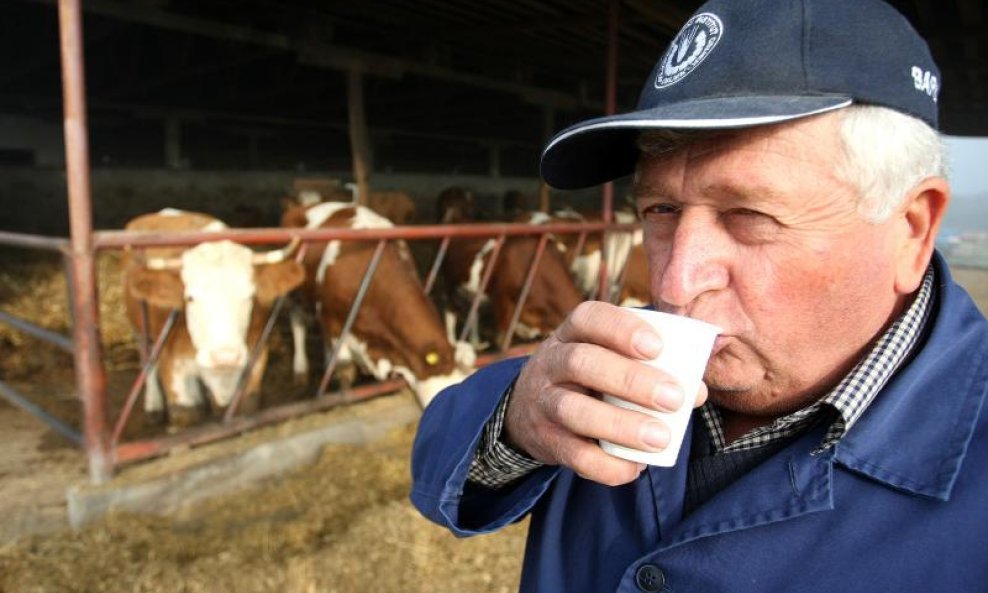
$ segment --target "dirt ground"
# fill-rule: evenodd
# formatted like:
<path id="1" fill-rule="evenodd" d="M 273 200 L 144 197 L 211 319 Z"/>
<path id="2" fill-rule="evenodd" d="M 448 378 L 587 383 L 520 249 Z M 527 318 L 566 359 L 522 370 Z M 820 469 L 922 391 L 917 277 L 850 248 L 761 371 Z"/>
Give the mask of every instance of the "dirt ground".
<path id="1" fill-rule="evenodd" d="M 168 518 L 120 514 L 76 531 L 67 528 L 65 494 L 68 487 L 88 480 L 84 457 L 64 440 L 21 411 L 0 403 L 0 431 L 6 444 L 0 458 L 0 593 L 43 592 L 229 592 L 276 591 L 307 593 L 390 592 L 468 593 L 514 591 L 517 587 L 526 525 L 521 523 L 494 535 L 459 540 L 420 517 L 409 502 L 409 451 L 416 423 L 405 425 L 367 446 L 328 446 L 314 465 Z M 0 329 L 0 379 L 9 380 L 13 373 L 16 386 L 32 391 L 70 421 L 77 405 L 72 396 L 70 361 L 58 354 L 37 357 L 40 348 L 27 342 L 27 354 L 13 354 L 14 338 Z M 406 391 L 271 428 L 283 435 L 319 423 L 385 408 L 388 398 L 412 398 Z M 955 270 L 956 277 L 976 298 L 983 310 L 988 310 L 988 270 Z M 113 386 L 133 372 L 133 353 L 111 344 L 107 351 Z M 60 288 L 42 282 L 34 290 L 47 296 L 33 302 L 56 302 Z M 286 377 L 276 364 L 271 380 L 279 384 Z M 12 303 L 0 277 L 0 302 Z M 104 323 L 114 323 L 112 310 L 104 314 Z M 144 431 L 138 418 L 131 430 Z M 243 438 L 264 438 L 263 434 L 249 434 Z"/>
<path id="2" fill-rule="evenodd" d="M 459 540 L 420 517 L 408 502 L 409 480 L 408 455 L 415 423 L 394 430 L 369 446 L 328 446 L 316 464 L 250 489 L 210 501 L 177 517 L 117 515 L 78 531 L 63 529 L 22 536 L 0 548 L 0 591 L 11 592 L 151 592 L 180 591 L 226 592 L 277 591 L 306 593 L 323 592 L 429 592 L 512 591 L 517 588 L 524 537 L 524 524 L 495 535 Z M 63 477 L 77 482 L 84 468 L 79 459 L 66 455 L 41 467 L 58 467 Z M 30 513 L 57 517 L 56 496 Z M 406 393 L 388 397 L 412 397 Z"/>
<path id="3" fill-rule="evenodd" d="M 407 500 L 410 487 L 409 453 L 416 424 L 404 425 L 368 447 L 328 445 L 314 465 L 169 517 L 115 515 L 77 531 L 68 528 L 66 493 L 70 486 L 89 483 L 85 456 L 42 422 L 0 400 L 0 432 L 6 444 L 0 457 L 0 592 L 265 591 L 305 592 L 449 592 L 514 591 L 517 587 L 525 527 L 521 524 L 496 535 L 460 541 L 419 516 Z M 74 395 L 71 357 L 0 323 L 0 378 L 67 424 L 78 427 L 80 406 Z M 67 332 L 68 304 L 59 259 L 35 254 L 13 259 L 0 255 L 0 308 L 55 331 Z M 225 451 L 353 418 L 387 413 L 388 402 L 401 397 L 413 403 L 412 393 L 405 391 L 247 433 L 237 438 L 124 469 L 113 480 L 125 483 L 170 466 L 188 465 L 223 455 Z M 132 333 L 119 307 L 118 267 L 113 257 L 99 259 L 102 332 L 113 418 L 138 368 Z M 285 336 L 274 335 L 272 360 L 264 381 L 264 405 L 294 401 L 310 393 L 312 386 L 292 386 Z M 123 437 L 151 436 L 164 429 L 148 422 L 138 405 Z"/>

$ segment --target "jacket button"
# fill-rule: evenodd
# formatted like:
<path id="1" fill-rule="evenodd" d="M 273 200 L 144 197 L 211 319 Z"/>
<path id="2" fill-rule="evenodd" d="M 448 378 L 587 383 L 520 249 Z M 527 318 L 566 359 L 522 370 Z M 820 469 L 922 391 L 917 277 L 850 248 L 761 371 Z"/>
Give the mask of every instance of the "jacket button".
<path id="1" fill-rule="evenodd" d="M 662 590 L 665 584 L 665 575 L 658 567 L 652 564 L 645 564 L 638 568 L 635 575 L 635 580 L 639 589 L 648 593 L 656 593 Z"/>

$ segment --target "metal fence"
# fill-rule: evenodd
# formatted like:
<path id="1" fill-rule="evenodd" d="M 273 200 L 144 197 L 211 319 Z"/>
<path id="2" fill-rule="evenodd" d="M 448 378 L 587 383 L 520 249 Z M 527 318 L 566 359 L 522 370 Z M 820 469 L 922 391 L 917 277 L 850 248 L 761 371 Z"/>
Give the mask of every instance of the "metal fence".
<path id="1" fill-rule="evenodd" d="M 0 382 L 0 396 L 44 422 L 76 444 L 88 448 L 91 465 L 97 464 L 106 479 L 118 466 L 164 454 L 173 448 L 199 445 L 238 434 L 251 429 L 401 389 L 405 381 L 398 379 L 363 385 L 350 389 L 332 392 L 327 390 L 335 368 L 336 351 L 328 361 L 316 392 L 306 400 L 263 409 L 253 414 L 237 415 L 238 401 L 243 396 L 244 378 L 248 376 L 264 341 L 269 337 L 279 314 L 283 297 L 276 302 L 244 370 L 237 394 L 221 420 L 207 423 L 176 433 L 152 438 L 127 441 L 121 438 L 142 389 L 180 312 L 173 310 L 160 335 L 138 339 L 142 365 L 116 418 L 110 418 L 107 393 L 87 391 L 87 386 L 106 386 L 105 370 L 99 358 L 80 359 L 80 351 L 100 351 L 99 324 L 83 332 L 73 331 L 73 337 L 61 335 L 0 311 L 0 320 L 75 355 L 78 394 L 86 411 L 82 429 L 67 425 L 6 383 Z M 576 245 L 582 245 L 589 233 L 630 232 L 635 226 L 597 222 L 591 223 L 433 225 L 397 227 L 382 229 L 230 229 L 221 231 L 168 233 L 116 231 L 98 231 L 91 234 L 93 251 L 172 246 L 190 246 L 203 241 L 230 240 L 249 245 L 283 244 L 297 238 L 304 246 L 333 241 L 376 241 L 376 254 L 367 267 L 337 343 L 348 333 L 360 309 L 367 289 L 375 275 L 378 258 L 389 241 L 431 241 L 439 243 L 422 287 L 428 295 L 433 289 L 451 242 L 458 238 L 485 238 L 495 240 L 478 292 L 473 296 L 460 338 L 465 339 L 468 328 L 475 321 L 484 293 L 497 265 L 498 252 L 509 236 L 539 236 L 537 251 L 524 274 L 525 281 L 517 298 L 510 326 L 495 350 L 478 356 L 478 366 L 527 352 L 531 346 L 515 346 L 512 337 L 551 235 L 578 234 Z M 66 239 L 0 232 L 0 244 L 62 251 L 71 276 L 71 256 Z M 74 312 L 85 308 L 85 319 L 96 319 L 98 307 L 95 292 L 80 293 L 78 282 L 68 283 Z M 103 448 L 95 452 L 90 448 L 94 442 Z M 78 339 L 95 341 L 80 346 Z M 96 286 L 95 278 L 87 284 Z"/>
<path id="2" fill-rule="evenodd" d="M 71 336 L 61 335 L 23 319 L 0 312 L 0 320 L 73 355 L 77 394 L 83 410 L 81 427 L 68 426 L 5 382 L 0 382 L 0 397 L 33 415 L 87 451 L 91 481 L 98 483 L 107 480 L 119 464 L 152 457 L 179 445 L 193 445 L 208 442 L 252 428 L 402 387 L 402 381 L 389 381 L 342 393 L 321 393 L 309 401 L 264 410 L 249 416 L 234 415 L 235 406 L 222 422 L 202 426 L 177 434 L 149 440 L 124 442 L 121 436 L 149 369 L 168 334 L 160 335 L 142 353 L 142 368 L 128 394 L 121 413 L 115 420 L 108 417 L 107 378 L 102 359 L 95 259 L 98 250 L 171 245 L 191 245 L 208 238 L 201 233 L 138 234 L 119 231 L 93 232 L 81 9 L 80 0 L 58 0 L 61 57 L 70 236 L 66 239 L 0 231 L 0 244 L 59 252 L 64 258 L 70 296 Z M 498 249 L 507 237 L 517 235 L 542 235 L 538 254 L 544 251 L 548 234 L 599 232 L 606 229 L 628 230 L 627 225 L 610 225 L 612 191 L 609 185 L 603 190 L 604 223 L 529 225 L 511 224 L 404 227 L 375 230 L 324 229 L 314 230 L 256 229 L 229 230 L 208 234 L 210 240 L 228 239 L 251 245 L 278 243 L 297 237 L 306 242 L 337 240 L 377 240 L 379 252 L 389 240 L 438 240 L 442 243 L 425 285 L 431 289 L 449 241 L 457 237 L 494 237 Z M 478 359 L 479 364 L 517 353 L 508 336 L 495 354 Z M 613 80 L 608 85 L 608 112 L 614 112 Z M 323 392 L 333 370 L 330 363 L 319 389 Z M 352 305 L 349 317 L 354 316 L 361 305 L 359 297 Z M 365 273 L 363 282 L 368 283 L 374 274 L 373 264 Z M 535 273 L 535 266 L 528 273 L 524 297 Z M 609 56 L 609 81 L 614 71 L 614 56 Z M 267 327 L 274 323 L 279 307 L 274 308 Z M 600 285 L 606 283 L 607 271 L 602 267 Z M 472 305 L 470 316 L 476 316 L 477 300 Z M 519 308 L 515 312 L 513 324 L 517 322 Z"/>

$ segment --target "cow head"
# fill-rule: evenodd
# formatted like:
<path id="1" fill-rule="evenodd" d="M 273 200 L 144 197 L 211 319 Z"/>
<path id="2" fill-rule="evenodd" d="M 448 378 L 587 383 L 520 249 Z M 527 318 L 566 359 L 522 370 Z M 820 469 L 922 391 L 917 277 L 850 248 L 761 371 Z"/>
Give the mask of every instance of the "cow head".
<path id="1" fill-rule="evenodd" d="M 248 359 L 247 337 L 256 303 L 266 309 L 279 296 L 298 286 L 304 278 L 304 272 L 299 263 L 284 260 L 297 243 L 293 242 L 287 249 L 258 254 L 245 246 L 229 241 L 205 242 L 185 251 L 179 258 L 148 259 L 146 268 L 137 272 L 131 286 L 132 295 L 159 307 L 184 309 L 185 324 L 195 351 L 195 362 L 216 406 L 225 408 L 233 397 L 237 380 Z"/>
<path id="2" fill-rule="evenodd" d="M 475 370 L 476 354 L 472 346 L 465 342 L 457 342 L 453 348 L 453 367 L 444 373 L 428 375 L 422 375 L 425 378 L 405 377 L 414 392 L 419 403 L 424 407 L 441 391 L 447 387 L 463 381 Z M 426 364 L 438 369 L 441 359 L 437 352 L 426 353 L 425 360 Z"/>
<path id="3" fill-rule="evenodd" d="M 473 201 L 473 194 L 470 190 L 455 186 L 443 190 L 436 199 L 436 220 L 441 223 L 451 224 L 474 221 L 475 217 Z"/>

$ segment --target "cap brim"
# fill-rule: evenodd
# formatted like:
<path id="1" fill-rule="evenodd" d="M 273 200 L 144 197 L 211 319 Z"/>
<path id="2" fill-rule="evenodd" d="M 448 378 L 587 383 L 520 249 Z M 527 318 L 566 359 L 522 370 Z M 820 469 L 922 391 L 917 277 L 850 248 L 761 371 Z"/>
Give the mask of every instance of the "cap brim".
<path id="1" fill-rule="evenodd" d="M 551 139 L 541 156 L 541 175 L 551 187 L 568 190 L 585 188 L 626 176 L 633 172 L 638 156 L 636 142 L 639 131 L 654 129 L 732 129 L 776 123 L 809 116 L 846 107 L 852 103 L 852 99 L 844 95 L 812 96 L 776 96 L 715 98 L 663 105 L 659 107 L 588 120 L 567 128 Z"/>

